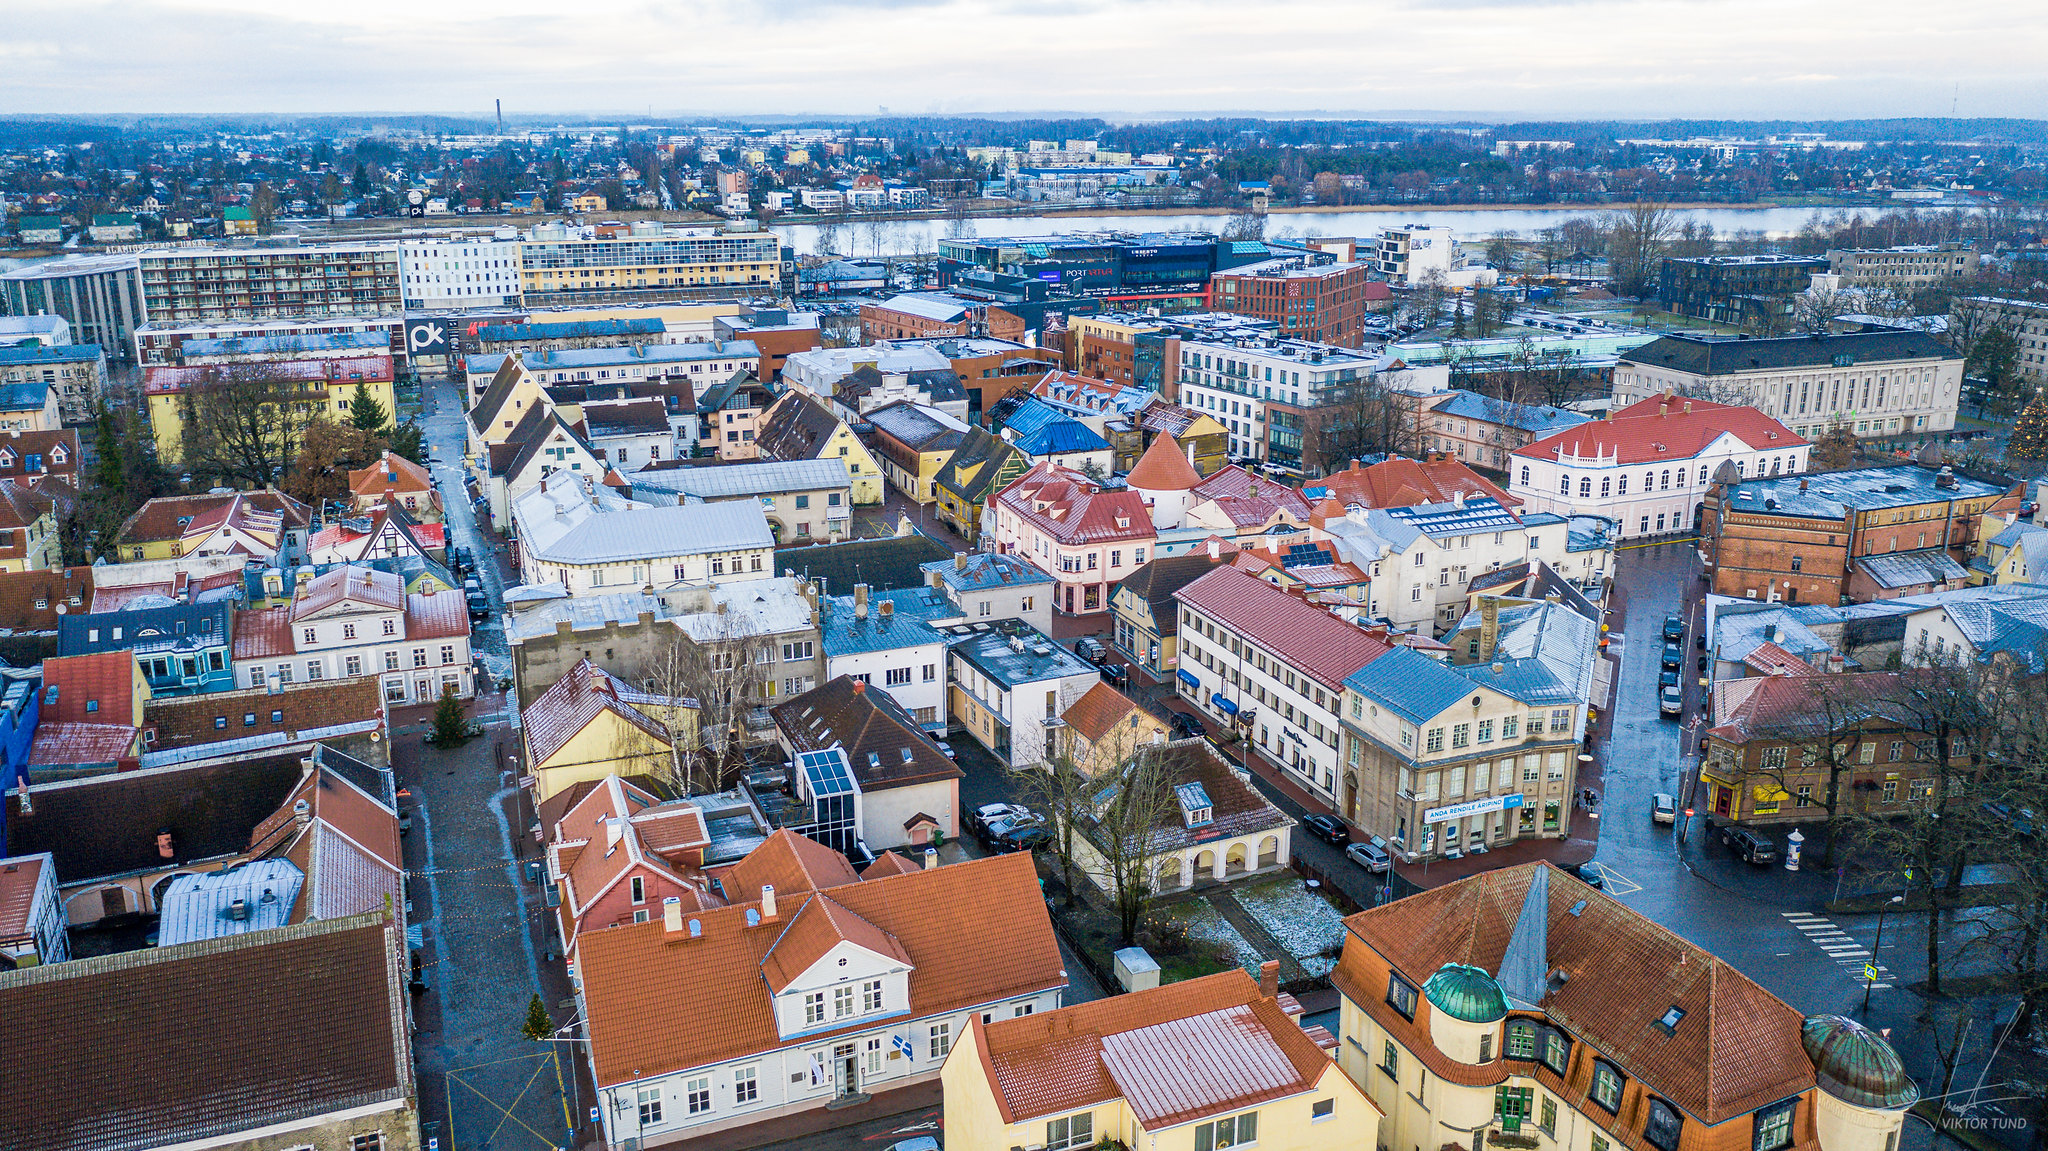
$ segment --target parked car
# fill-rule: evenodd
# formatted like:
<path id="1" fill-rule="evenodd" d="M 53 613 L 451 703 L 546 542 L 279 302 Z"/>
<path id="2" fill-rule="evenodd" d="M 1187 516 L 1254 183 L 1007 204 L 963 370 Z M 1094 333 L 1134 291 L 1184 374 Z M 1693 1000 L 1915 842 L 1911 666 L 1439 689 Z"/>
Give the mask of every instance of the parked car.
<path id="1" fill-rule="evenodd" d="M 1568 871 L 1583 882 L 1597 890 L 1604 890 L 1604 874 L 1594 863 L 1588 862 L 1568 867 Z"/>
<path id="2" fill-rule="evenodd" d="M 1660 689 L 1678 687 L 1680 680 L 1678 671 L 1667 669 L 1660 672 L 1659 681 Z"/>
<path id="3" fill-rule="evenodd" d="M 1698 671 L 1700 675 L 1704 676 L 1708 673 L 1710 661 L 1710 657 L 1705 655 L 1698 656 L 1697 665 Z"/>
<path id="4" fill-rule="evenodd" d="M 1076 654 L 1094 664 L 1100 665 L 1107 658 L 1107 651 L 1101 643 L 1093 638 L 1083 637 L 1074 642 L 1073 649 Z"/>
<path id="5" fill-rule="evenodd" d="M 1034 851 L 1051 843 L 1051 833 L 1043 824 L 1034 824 L 1016 828 L 995 838 L 992 846 L 1003 852 Z"/>
<path id="6" fill-rule="evenodd" d="M 1653 824 L 1674 824 L 1676 811 L 1674 797 L 1665 793 L 1654 793 L 1652 799 L 1652 814 Z"/>
<path id="7" fill-rule="evenodd" d="M 1200 718 L 1187 713 L 1174 712 L 1170 724 L 1171 728 L 1184 736 L 1193 737 L 1206 735 L 1206 725 Z"/>
<path id="8" fill-rule="evenodd" d="M 472 550 L 465 546 L 455 546 L 450 551 L 450 555 L 453 562 L 453 566 L 458 573 L 467 573 L 476 570 Z"/>
<path id="9" fill-rule="evenodd" d="M 1331 815 L 1316 813 L 1303 816 L 1302 822 L 1312 835 L 1334 845 L 1344 846 L 1350 842 L 1350 832 L 1341 821 Z"/>
<path id="10" fill-rule="evenodd" d="M 1680 715 L 1683 710 L 1683 699 L 1681 690 L 1675 685 L 1661 687 L 1659 694 L 1659 707 L 1660 715 L 1674 717 Z"/>
<path id="11" fill-rule="evenodd" d="M 1103 664 L 1100 670 L 1103 678 L 1112 685 L 1119 688 L 1127 688 L 1130 683 L 1130 674 L 1127 666 L 1120 663 Z"/>
<path id="12" fill-rule="evenodd" d="M 1383 847 L 1371 842 L 1352 843 L 1345 849 L 1345 853 L 1353 862 L 1371 872 L 1378 873 L 1385 873 L 1392 866 L 1392 857 Z"/>
<path id="13" fill-rule="evenodd" d="M 1665 641 L 1670 642 L 1679 642 L 1683 640 L 1684 634 L 1684 623 L 1679 615 L 1668 615 L 1664 620 L 1662 634 Z"/>
<path id="14" fill-rule="evenodd" d="M 472 590 L 466 593 L 466 599 L 469 617 L 472 622 L 488 619 L 492 613 L 491 605 L 487 596 L 479 590 Z"/>
<path id="15" fill-rule="evenodd" d="M 1741 858 L 1754 865 L 1763 865 L 1775 862 L 1779 856 L 1774 841 L 1760 832 L 1748 828 L 1725 826 L 1720 829 L 1722 841 Z"/>
<path id="16" fill-rule="evenodd" d="M 1664 647 L 1661 660 L 1661 666 L 1666 669 L 1676 670 L 1682 666 L 1684 661 L 1683 650 L 1680 645 L 1673 643 L 1667 643 Z"/>

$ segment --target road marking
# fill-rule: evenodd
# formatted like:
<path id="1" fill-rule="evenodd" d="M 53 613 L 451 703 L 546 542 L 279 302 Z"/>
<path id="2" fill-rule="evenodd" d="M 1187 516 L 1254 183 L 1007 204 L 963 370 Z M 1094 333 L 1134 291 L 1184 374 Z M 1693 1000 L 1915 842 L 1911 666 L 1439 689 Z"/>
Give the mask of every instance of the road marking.
<path id="1" fill-rule="evenodd" d="M 1781 912 L 1782 916 L 1830 960 L 1834 962 L 1857 984 L 1864 983 L 1866 962 L 1874 967 L 1880 980 L 1888 980 L 1892 974 L 1884 966 L 1871 958 L 1871 952 L 1850 933 L 1826 918 L 1808 913 Z M 1894 985 L 1888 982 L 1872 981 L 1871 989 L 1889 989 Z"/>
<path id="2" fill-rule="evenodd" d="M 1608 895 L 1631 894 L 1642 891 L 1643 887 L 1621 875 L 1608 865 L 1597 863 L 1592 864 L 1602 876 Z"/>

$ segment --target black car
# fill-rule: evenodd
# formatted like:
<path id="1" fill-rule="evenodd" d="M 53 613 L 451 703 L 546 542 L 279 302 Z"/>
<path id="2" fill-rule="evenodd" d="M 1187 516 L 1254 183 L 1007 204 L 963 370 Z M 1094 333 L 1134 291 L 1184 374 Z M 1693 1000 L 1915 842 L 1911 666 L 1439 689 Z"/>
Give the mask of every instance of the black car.
<path id="1" fill-rule="evenodd" d="M 1206 735 L 1206 726 L 1200 718 L 1186 713 L 1174 712 L 1170 724 L 1171 728 L 1184 736 L 1193 737 Z"/>
<path id="2" fill-rule="evenodd" d="M 1589 862 L 1571 866 L 1567 869 L 1578 879 L 1597 890 L 1604 890 L 1604 875 L 1595 864 Z"/>
<path id="3" fill-rule="evenodd" d="M 1120 663 L 1107 663 L 1100 668 L 1100 675 L 1111 685 L 1121 688 L 1127 688 L 1130 683 L 1130 676 L 1128 667 Z"/>
<path id="4" fill-rule="evenodd" d="M 1668 643 L 1664 647 L 1661 659 L 1661 667 L 1673 670 L 1680 668 L 1684 661 L 1683 650 L 1679 645 Z"/>
<path id="5" fill-rule="evenodd" d="M 1679 683 L 1679 673 L 1675 670 L 1665 670 L 1660 673 L 1659 687 L 1677 687 Z"/>
<path id="6" fill-rule="evenodd" d="M 458 573 L 467 573 L 473 571 L 475 567 L 473 555 L 470 548 L 463 546 L 456 546 L 450 550 L 453 566 Z"/>
<path id="7" fill-rule="evenodd" d="M 470 591 L 466 596 L 469 617 L 473 621 L 481 621 L 489 618 L 492 613 L 491 605 L 488 599 L 481 591 Z"/>
<path id="8" fill-rule="evenodd" d="M 1766 865 L 1776 862 L 1778 856 L 1775 841 L 1762 833 L 1748 828 L 1725 826 L 1720 829 L 1720 839 L 1742 859 L 1754 865 Z"/>
<path id="9" fill-rule="evenodd" d="M 1668 642 L 1675 642 L 1682 641 L 1684 634 L 1684 625 L 1681 617 L 1674 615 L 1665 617 L 1662 633 L 1664 640 Z"/>
<path id="10" fill-rule="evenodd" d="M 1318 813 L 1305 815 L 1301 822 L 1312 835 L 1334 845 L 1343 846 L 1350 842 L 1349 832 L 1342 822 L 1333 816 Z"/>
<path id="11" fill-rule="evenodd" d="M 1034 851 L 1051 844 L 1051 832 L 1041 823 L 1018 828 L 996 837 L 993 844 L 996 850 L 1003 852 Z"/>

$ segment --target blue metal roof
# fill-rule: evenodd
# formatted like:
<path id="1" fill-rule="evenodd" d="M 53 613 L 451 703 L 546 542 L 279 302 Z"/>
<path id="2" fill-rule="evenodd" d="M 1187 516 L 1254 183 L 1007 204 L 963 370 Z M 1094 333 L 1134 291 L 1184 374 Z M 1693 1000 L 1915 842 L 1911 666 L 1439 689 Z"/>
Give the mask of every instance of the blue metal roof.
<path id="1" fill-rule="evenodd" d="M 1541 438 L 1588 422 L 1593 418 L 1586 414 L 1554 407 L 1517 404 L 1494 399 L 1464 390 L 1453 390 L 1450 399 L 1431 410 L 1435 412 L 1470 419 L 1482 420 L 1530 432 Z"/>
<path id="2" fill-rule="evenodd" d="M 187 339 L 180 346 L 180 352 L 185 357 L 239 354 L 265 354 L 356 350 L 389 352 L 391 337 L 383 331 L 362 331 L 243 337 Z"/>
<path id="3" fill-rule="evenodd" d="M 1057 420 L 1072 419 L 1068 415 L 1034 397 L 1026 397 L 1003 423 L 1003 429 L 1019 437 L 1038 430 Z"/>
<path id="4" fill-rule="evenodd" d="M 0 385 L 0 410 L 21 411 L 40 409 L 46 406 L 49 389 L 49 384 L 39 381 Z"/>
<path id="5" fill-rule="evenodd" d="M 1346 687 L 1407 720 L 1418 723 L 1440 714 L 1463 698 L 1473 685 L 1446 666 L 1409 648 L 1400 647 L 1370 662 L 1344 680 Z"/>
<path id="6" fill-rule="evenodd" d="M 19 364 L 96 361 L 103 357 L 103 350 L 99 344 L 79 344 L 51 346 L 32 344 L 0 347 L 0 364 Z"/>
<path id="7" fill-rule="evenodd" d="M 1109 450 L 1110 445 L 1093 431 L 1077 421 L 1066 418 L 1019 437 L 1013 442 L 1016 449 L 1028 455 L 1038 457 L 1059 453 Z"/>
<path id="8" fill-rule="evenodd" d="M 490 325 L 479 329 L 478 341 L 512 341 L 643 335 L 656 336 L 665 335 L 665 322 L 659 318 L 633 318 L 635 319 L 550 322 L 518 324 Z"/>
<path id="9" fill-rule="evenodd" d="M 946 637 L 932 626 L 933 620 L 958 620 L 961 611 L 935 589 L 913 588 L 872 593 L 866 618 L 856 616 L 853 596 L 827 596 L 820 599 L 822 643 L 828 655 L 838 656 L 894 650 L 943 642 Z M 892 611 L 885 615 L 879 609 L 883 601 L 892 604 Z"/>
<path id="10" fill-rule="evenodd" d="M 1433 537 L 1464 535 L 1486 530 L 1504 531 L 1521 527 L 1515 516 L 1492 498 L 1481 496 L 1466 499 L 1463 504 L 1445 503 L 1383 509 L 1387 515 Z"/>

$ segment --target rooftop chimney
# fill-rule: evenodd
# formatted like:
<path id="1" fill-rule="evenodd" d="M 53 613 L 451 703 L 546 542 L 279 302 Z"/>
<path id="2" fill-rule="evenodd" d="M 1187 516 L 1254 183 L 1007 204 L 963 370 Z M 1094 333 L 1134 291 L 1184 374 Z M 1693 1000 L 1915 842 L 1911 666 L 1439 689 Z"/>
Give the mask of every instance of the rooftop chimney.
<path id="1" fill-rule="evenodd" d="M 671 896 L 663 899 L 663 921 L 665 938 L 673 939 L 682 933 L 683 928 L 681 904 L 679 897 Z"/>
<path id="2" fill-rule="evenodd" d="M 303 828 L 309 825 L 311 821 L 311 807 L 308 801 L 303 798 L 294 803 L 293 808 L 294 822 L 298 827 Z"/>
<path id="3" fill-rule="evenodd" d="M 166 860 L 175 859 L 174 837 L 170 828 L 163 828 L 156 834 L 156 844 L 159 857 Z"/>
<path id="4" fill-rule="evenodd" d="M 777 913 L 776 895 L 773 885 L 763 885 L 761 889 L 761 908 L 763 921 L 776 919 Z"/>
<path id="5" fill-rule="evenodd" d="M 1207 551 L 1208 555 L 1212 560 L 1220 558 L 1220 541 L 1212 536 L 1207 542 Z"/>
<path id="6" fill-rule="evenodd" d="M 1480 640 L 1480 658 L 1489 660 L 1493 658 L 1498 636 L 1498 617 L 1499 603 L 1497 597 L 1485 596 L 1479 601 L 1479 608 L 1481 621 Z"/>
<path id="7" fill-rule="evenodd" d="M 1689 399 L 1682 404 L 1682 413 L 1690 415 L 1692 408 L 1692 404 Z"/>
<path id="8" fill-rule="evenodd" d="M 925 847 L 923 854 L 923 869 L 928 870 L 936 869 L 939 862 L 937 849 L 932 847 Z"/>
<path id="9" fill-rule="evenodd" d="M 960 572 L 964 571 L 967 561 L 967 553 L 963 552 L 955 552 L 953 557 L 954 561 L 954 568 L 956 572 Z"/>
<path id="10" fill-rule="evenodd" d="M 607 855 L 618 846 L 622 838 L 623 832 L 623 821 L 617 816 L 606 819 L 606 851 Z"/>
<path id="11" fill-rule="evenodd" d="M 865 583 L 857 583 L 854 588 L 855 614 L 856 618 L 866 618 L 868 611 L 868 602 L 869 586 Z"/>
<path id="12" fill-rule="evenodd" d="M 1259 982 L 1260 992 L 1263 997 L 1272 998 L 1278 996 L 1278 982 L 1279 962 L 1275 960 L 1266 960 L 1261 964 Z"/>

